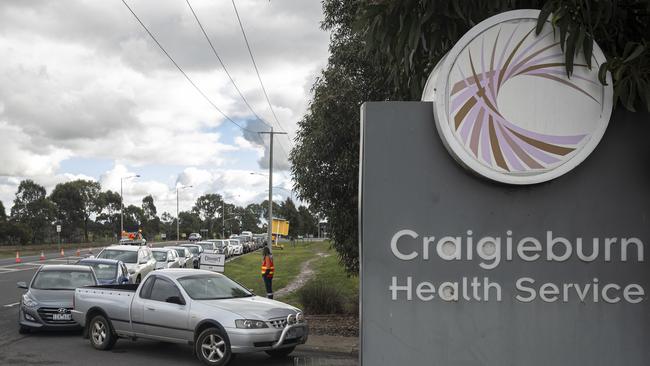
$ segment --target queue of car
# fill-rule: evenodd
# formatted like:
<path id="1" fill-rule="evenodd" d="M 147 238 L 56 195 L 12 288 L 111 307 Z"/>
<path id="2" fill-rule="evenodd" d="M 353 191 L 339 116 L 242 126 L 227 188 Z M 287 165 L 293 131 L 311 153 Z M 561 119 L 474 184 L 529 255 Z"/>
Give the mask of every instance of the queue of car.
<path id="1" fill-rule="evenodd" d="M 236 353 L 265 352 L 272 356 L 287 356 L 298 345 L 307 342 L 308 327 L 300 310 L 287 304 L 257 296 L 222 274 L 199 269 L 201 253 L 222 254 L 228 257 L 239 255 L 261 248 L 265 242 L 252 235 L 242 234 L 228 239 L 196 240 L 190 243 L 153 248 L 137 243 L 123 243 L 106 247 L 95 257 L 82 258 L 75 265 L 42 265 L 29 283 L 19 282 L 17 286 L 26 290 L 20 300 L 19 313 L 19 332 L 23 334 L 40 329 L 84 329 L 84 335 L 95 349 L 106 350 L 114 346 L 118 338 L 143 338 L 194 345 L 193 353 L 206 365 L 225 365 Z"/>

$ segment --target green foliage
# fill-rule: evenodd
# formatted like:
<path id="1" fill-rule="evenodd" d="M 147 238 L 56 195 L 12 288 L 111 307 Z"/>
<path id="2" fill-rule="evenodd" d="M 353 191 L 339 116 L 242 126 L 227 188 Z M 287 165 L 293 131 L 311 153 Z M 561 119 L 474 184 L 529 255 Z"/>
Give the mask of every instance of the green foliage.
<path id="1" fill-rule="evenodd" d="M 84 241 L 89 242 L 89 227 L 91 216 L 100 213 L 101 203 L 98 199 L 101 188 L 98 182 L 86 180 L 77 180 L 63 183 L 56 185 L 50 196 L 51 201 L 55 203 L 58 212 L 57 217 L 60 222 L 64 222 L 68 225 L 62 225 L 62 234 L 72 239 L 75 235 L 76 229 L 82 228 Z"/>
<path id="2" fill-rule="evenodd" d="M 326 280 L 320 280 L 318 281 L 311 281 L 298 291 L 298 300 L 302 305 L 304 311 L 308 314 L 339 314 L 344 313 L 345 307 L 345 299 L 336 284 Z"/>
<path id="3" fill-rule="evenodd" d="M 0 222 L 6 222 L 7 218 L 5 209 L 4 205 L 1 200 L 0 203 Z"/>
<path id="4" fill-rule="evenodd" d="M 355 274 L 358 270 L 358 251 L 357 216 L 358 202 L 357 198 L 358 176 L 359 120 L 361 103 L 370 100 L 384 100 L 390 98 L 389 89 L 385 85 L 382 68 L 378 67 L 365 55 L 362 36 L 352 30 L 359 2 L 339 0 L 328 0 L 323 3 L 325 16 L 323 28 L 332 32 L 328 65 L 317 79 L 312 89 L 314 94 L 307 113 L 299 123 L 294 147 L 291 152 L 292 172 L 295 183 L 295 190 L 300 198 L 309 202 L 310 208 L 328 218 L 332 243 L 346 269 Z"/>
<path id="5" fill-rule="evenodd" d="M 599 78 L 602 84 L 607 84 L 607 71 L 611 72 L 614 89 L 614 105 L 620 102 L 627 109 L 633 111 L 640 108 L 650 111 L 650 29 L 650 1 L 643 0 L 596 1 L 580 0 L 549 0 L 544 5 L 538 21 L 537 35 L 549 17 L 555 29 L 559 29 L 561 46 L 565 53 L 565 60 L 567 75 L 571 76 L 575 59 L 581 52 L 586 63 L 591 69 L 592 61 L 593 40 L 597 42 L 607 57 L 607 61 L 599 66 Z"/>
<path id="6" fill-rule="evenodd" d="M 21 224 L 8 229 L 9 231 L 8 235 L 18 239 L 22 243 L 26 236 L 28 241 L 41 241 L 50 236 L 52 228 L 52 224 L 55 219 L 56 208 L 54 204 L 50 199 L 46 198 L 46 191 L 44 187 L 31 180 L 24 180 L 19 185 L 11 212 L 11 221 L 17 224 Z"/>

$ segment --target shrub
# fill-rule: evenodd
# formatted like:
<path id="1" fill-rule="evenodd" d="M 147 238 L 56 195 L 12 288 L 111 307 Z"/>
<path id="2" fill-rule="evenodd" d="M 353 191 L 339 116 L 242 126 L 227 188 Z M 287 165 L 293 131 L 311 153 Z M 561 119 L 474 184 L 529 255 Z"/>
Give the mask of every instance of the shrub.
<path id="1" fill-rule="evenodd" d="M 346 299 L 341 293 L 339 289 L 323 281 L 319 281 L 311 280 L 303 288 L 298 291 L 298 298 L 304 309 L 307 314 L 340 314 L 345 312 Z"/>

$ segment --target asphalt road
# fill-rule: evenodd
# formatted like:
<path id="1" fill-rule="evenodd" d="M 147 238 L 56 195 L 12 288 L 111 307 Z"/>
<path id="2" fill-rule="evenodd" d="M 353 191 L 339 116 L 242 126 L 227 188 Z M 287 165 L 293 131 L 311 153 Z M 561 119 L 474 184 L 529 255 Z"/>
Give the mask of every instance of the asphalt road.
<path id="1" fill-rule="evenodd" d="M 63 263 L 76 261 L 77 257 L 50 259 L 44 262 L 39 262 L 38 257 L 30 261 L 26 259 L 20 264 L 0 264 L 0 365 L 109 365 L 113 366 L 164 365 L 192 364 L 202 365 L 192 354 L 190 346 L 143 340 L 133 341 L 120 339 L 112 351 L 99 351 L 92 348 L 87 339 L 83 339 L 80 332 L 40 332 L 23 335 L 18 334 L 18 303 L 24 291 L 16 287 L 16 282 L 22 281 L 29 282 L 39 266 L 44 263 Z M 254 365 L 274 366 L 279 365 L 309 366 L 322 365 L 356 365 L 356 360 L 342 355 L 310 352 L 299 348 L 289 357 L 277 360 L 269 358 L 265 353 L 238 355 L 229 365 L 235 366 Z"/>

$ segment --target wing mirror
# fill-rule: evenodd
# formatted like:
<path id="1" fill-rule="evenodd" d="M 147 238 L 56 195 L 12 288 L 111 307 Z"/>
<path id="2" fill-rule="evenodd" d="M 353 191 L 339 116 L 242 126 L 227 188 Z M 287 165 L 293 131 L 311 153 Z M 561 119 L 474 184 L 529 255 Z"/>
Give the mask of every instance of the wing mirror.
<path id="1" fill-rule="evenodd" d="M 166 300 L 167 303 L 171 303 L 181 305 L 185 305 L 185 301 L 179 296 L 170 296 L 172 297 L 168 297 Z"/>
<path id="2" fill-rule="evenodd" d="M 23 289 L 28 289 L 28 287 L 26 283 L 21 281 L 22 282 L 17 282 L 17 287 Z"/>

